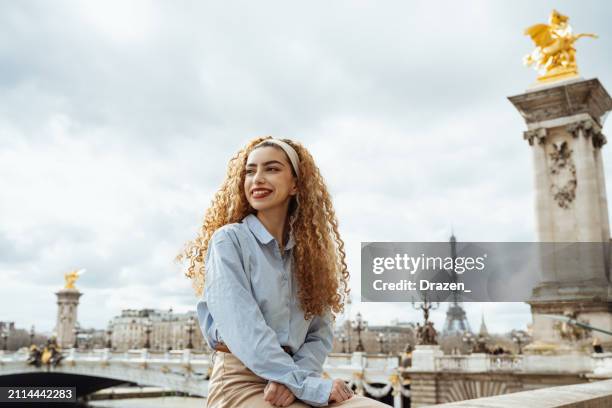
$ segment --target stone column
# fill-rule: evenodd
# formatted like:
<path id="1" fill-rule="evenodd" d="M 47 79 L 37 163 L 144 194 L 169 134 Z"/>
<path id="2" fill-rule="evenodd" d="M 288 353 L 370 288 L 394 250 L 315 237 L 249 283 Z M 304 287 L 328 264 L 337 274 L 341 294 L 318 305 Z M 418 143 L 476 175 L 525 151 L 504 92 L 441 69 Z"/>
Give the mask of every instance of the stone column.
<path id="1" fill-rule="evenodd" d="M 436 404 L 439 402 L 437 397 L 439 393 L 437 374 L 433 372 L 419 372 L 417 373 L 411 373 L 411 397 L 410 406 L 418 408 Z"/>
<path id="2" fill-rule="evenodd" d="M 601 132 L 603 116 L 612 109 L 612 100 L 598 79 L 585 80 L 580 78 L 563 81 L 530 89 L 509 99 L 524 118 L 528 129 L 524 135 L 532 150 L 535 192 L 535 205 L 538 241 L 555 244 L 546 247 L 547 253 L 542 256 L 541 283 L 534 289 L 530 302 L 534 322 L 533 331 L 535 343 L 561 343 L 565 341 L 555 327 L 555 321 L 543 317 L 544 314 L 562 315 L 569 310 L 583 321 L 607 330 L 612 330 L 612 286 L 610 282 L 609 259 L 610 233 L 601 149 L 606 140 Z M 612 346 L 612 336 L 601 336 L 602 341 Z"/>
<path id="3" fill-rule="evenodd" d="M 437 373 L 438 369 L 436 360 L 444 355 L 439 345 L 417 345 L 412 353 L 412 367 L 410 368 L 411 388 L 411 406 L 418 407 L 436 404 L 438 400 L 439 389 L 438 388 Z"/>
<path id="4" fill-rule="evenodd" d="M 422 371 L 430 371 L 434 372 L 437 371 L 436 359 L 444 355 L 439 345 L 417 345 L 412 353 L 412 369 Z"/>
<path id="5" fill-rule="evenodd" d="M 56 293 L 58 309 L 55 331 L 57 335 L 57 342 L 60 347 L 66 349 L 72 347 L 75 339 L 73 330 L 75 327 L 77 320 L 77 311 L 79 299 L 82 293 L 75 289 L 65 289 L 65 288 Z"/>

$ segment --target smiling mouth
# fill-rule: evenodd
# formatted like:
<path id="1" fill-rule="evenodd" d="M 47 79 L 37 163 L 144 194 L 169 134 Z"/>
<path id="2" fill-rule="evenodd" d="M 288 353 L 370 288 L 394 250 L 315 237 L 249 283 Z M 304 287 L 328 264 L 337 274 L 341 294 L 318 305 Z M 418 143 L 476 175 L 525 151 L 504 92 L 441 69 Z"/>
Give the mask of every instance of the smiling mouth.
<path id="1" fill-rule="evenodd" d="M 268 190 L 262 189 L 260 190 L 254 190 L 252 193 L 253 198 L 258 199 L 264 198 L 271 194 L 271 190 Z"/>

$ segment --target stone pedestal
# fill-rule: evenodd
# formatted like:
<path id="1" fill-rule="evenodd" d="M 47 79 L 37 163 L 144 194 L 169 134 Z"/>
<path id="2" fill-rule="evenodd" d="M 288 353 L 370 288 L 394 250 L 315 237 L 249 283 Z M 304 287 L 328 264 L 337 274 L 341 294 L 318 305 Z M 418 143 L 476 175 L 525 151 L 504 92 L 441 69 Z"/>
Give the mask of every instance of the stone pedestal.
<path id="1" fill-rule="evenodd" d="M 412 369 L 420 371 L 436 371 L 436 358 L 444 355 L 439 345 L 417 345 L 412 353 Z"/>
<path id="2" fill-rule="evenodd" d="M 76 289 L 63 289 L 56 293 L 58 309 L 55 331 L 57 338 L 57 342 L 60 347 L 66 349 L 72 347 L 75 339 L 74 330 L 77 320 L 77 310 L 80 296 L 83 294 Z"/>
<path id="3" fill-rule="evenodd" d="M 541 282 L 534 290 L 530 302 L 533 318 L 533 333 L 536 344 L 567 343 L 555 327 L 555 321 L 541 316 L 545 314 L 562 315 L 569 311 L 575 313 L 578 319 L 603 329 L 612 330 L 612 286 L 610 282 L 610 230 L 601 149 L 607 140 L 602 133 L 602 116 L 612 108 L 612 100 L 598 79 L 585 80 L 580 78 L 533 88 L 522 94 L 509 98 L 525 120 L 528 128 L 523 137 L 529 143 L 533 156 L 537 234 L 539 242 L 555 243 L 555 252 L 542 257 Z M 607 345 L 612 345 L 612 336 L 595 334 Z M 568 245 L 568 243 L 587 243 L 591 244 Z"/>
<path id="4" fill-rule="evenodd" d="M 416 407 L 431 405 L 437 403 L 437 389 L 438 389 L 436 377 L 436 358 L 443 356 L 443 353 L 439 345 L 417 345 L 412 353 L 412 365 L 410 369 L 411 387 L 411 406 Z"/>
<path id="5" fill-rule="evenodd" d="M 365 367 L 365 352 L 361 352 L 357 351 L 351 354 L 351 365 L 355 367 Z"/>

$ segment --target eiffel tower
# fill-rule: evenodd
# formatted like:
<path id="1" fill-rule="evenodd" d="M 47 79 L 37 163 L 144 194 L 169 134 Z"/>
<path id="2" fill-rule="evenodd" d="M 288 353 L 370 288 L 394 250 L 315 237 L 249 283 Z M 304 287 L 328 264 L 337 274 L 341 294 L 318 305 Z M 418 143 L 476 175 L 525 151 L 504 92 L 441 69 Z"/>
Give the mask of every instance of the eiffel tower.
<path id="1" fill-rule="evenodd" d="M 459 300 L 458 291 L 453 291 L 453 302 L 450 304 L 446 314 L 446 319 L 442 333 L 444 336 L 451 335 L 461 335 L 464 333 L 471 331 L 465 312 Z M 457 257 L 456 248 L 456 239 L 453 233 L 450 238 L 451 256 L 453 260 Z M 452 275 L 453 281 L 456 282 L 457 277 L 453 270 Z"/>

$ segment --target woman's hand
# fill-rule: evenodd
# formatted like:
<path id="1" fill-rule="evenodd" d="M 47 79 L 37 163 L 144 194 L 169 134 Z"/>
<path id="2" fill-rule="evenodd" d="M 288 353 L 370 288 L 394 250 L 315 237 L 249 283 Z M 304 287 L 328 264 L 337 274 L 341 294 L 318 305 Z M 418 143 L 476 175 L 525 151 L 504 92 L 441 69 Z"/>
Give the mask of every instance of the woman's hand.
<path id="1" fill-rule="evenodd" d="M 284 385 L 276 382 L 269 381 L 264 390 L 264 400 L 270 402 L 273 406 L 285 407 L 290 405 L 295 401 L 295 397 L 293 393 Z"/>
<path id="2" fill-rule="evenodd" d="M 330 395 L 329 402 L 341 402 L 345 400 L 350 399 L 353 395 L 353 391 L 346 384 L 343 379 L 334 379 L 333 382 L 332 389 Z"/>

